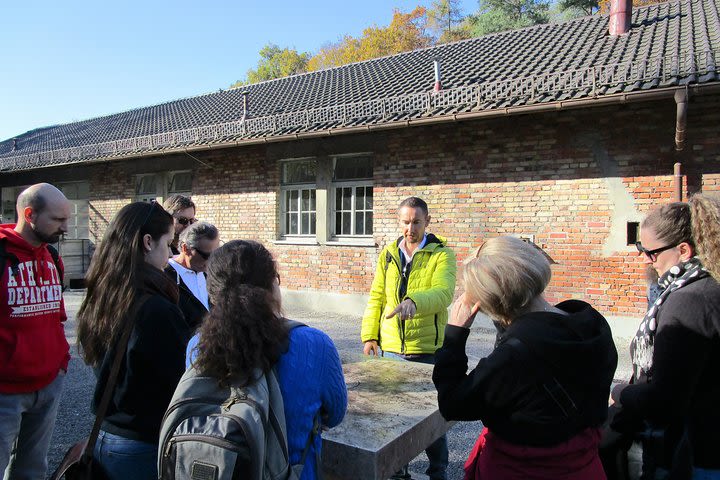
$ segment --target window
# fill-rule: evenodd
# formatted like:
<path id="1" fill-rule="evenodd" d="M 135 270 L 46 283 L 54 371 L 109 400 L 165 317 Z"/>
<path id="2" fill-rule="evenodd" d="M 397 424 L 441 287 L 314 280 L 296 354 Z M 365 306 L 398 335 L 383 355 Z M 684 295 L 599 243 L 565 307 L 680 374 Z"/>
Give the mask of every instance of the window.
<path id="1" fill-rule="evenodd" d="M 352 236 L 372 236 L 373 202 L 372 169 L 372 159 L 368 156 L 349 156 L 333 158 L 333 166 L 334 214 L 333 235 L 337 237 Z"/>
<path id="2" fill-rule="evenodd" d="M 321 244 L 334 240 L 341 242 L 361 238 L 371 238 L 373 233 L 373 165 L 371 155 L 355 155 L 307 159 L 287 160 L 281 163 L 280 231 L 283 238 L 294 237 L 314 237 Z"/>
<path id="3" fill-rule="evenodd" d="M 627 236 L 626 245 L 631 246 L 635 246 L 635 244 L 639 239 L 639 222 L 627 222 Z"/>
<path id="4" fill-rule="evenodd" d="M 179 194 L 183 194 L 189 196 L 192 189 L 192 173 L 188 171 L 183 171 L 179 172 L 171 172 L 168 176 L 168 195 Z"/>
<path id="5" fill-rule="evenodd" d="M 316 234 L 316 203 L 317 195 L 316 190 L 317 164 L 315 159 L 309 159 L 282 163 L 281 192 L 281 230 L 283 236 L 310 236 Z"/>
<path id="6" fill-rule="evenodd" d="M 148 201 L 154 200 L 161 201 L 171 195 L 176 194 L 182 194 L 187 196 L 191 196 L 192 184 L 192 173 L 189 171 L 176 171 L 148 174 L 144 174 L 136 176 L 135 201 Z"/>

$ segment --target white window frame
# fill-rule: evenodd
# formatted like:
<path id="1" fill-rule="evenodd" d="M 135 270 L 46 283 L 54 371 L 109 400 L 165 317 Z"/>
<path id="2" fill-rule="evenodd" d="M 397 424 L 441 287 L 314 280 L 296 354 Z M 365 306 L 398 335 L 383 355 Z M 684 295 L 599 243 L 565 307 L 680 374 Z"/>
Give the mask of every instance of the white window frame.
<path id="1" fill-rule="evenodd" d="M 142 201 L 147 202 L 153 199 L 160 203 L 171 195 L 180 194 L 190 197 L 192 193 L 191 191 L 170 191 L 170 183 L 173 175 L 181 173 L 190 173 L 192 177 L 192 170 L 174 170 L 172 171 L 138 174 L 134 176 L 135 181 L 133 194 L 135 201 Z M 142 193 L 137 192 L 140 180 L 145 177 L 156 177 L 156 191 L 153 193 L 150 192 Z"/>
<path id="2" fill-rule="evenodd" d="M 314 157 L 304 157 L 284 160 L 280 164 L 280 194 L 279 217 L 280 237 L 283 239 L 311 239 L 317 236 L 318 216 L 317 173 L 319 166 L 318 159 Z M 316 165 L 316 182 L 284 184 L 283 174 L 285 166 L 291 163 L 313 161 Z M 298 192 L 298 211 L 292 212 L 297 214 L 298 233 L 291 233 L 287 231 L 287 197 L 292 192 Z M 302 211 L 302 193 L 307 190 L 315 193 L 315 210 Z M 303 214 L 308 214 L 312 218 L 313 212 L 315 215 L 314 227 L 311 223 L 310 232 L 314 229 L 314 233 L 302 233 L 302 228 Z"/>
<path id="3" fill-rule="evenodd" d="M 371 225 L 371 233 L 367 233 L 359 234 L 355 233 L 356 219 L 356 188 L 361 187 L 373 189 L 374 185 L 372 176 L 368 178 L 347 180 L 331 181 L 330 188 L 331 205 L 329 210 L 330 220 L 330 237 L 335 240 L 340 241 L 344 241 L 358 239 L 372 239 L 374 230 L 373 225 Z M 350 208 L 351 220 L 351 234 L 337 234 L 337 214 L 340 206 L 337 205 L 337 190 L 343 188 L 352 188 L 351 209 Z M 330 179 L 334 178 L 334 171 L 338 159 L 342 159 L 366 157 L 370 157 L 371 163 L 373 159 L 369 153 L 358 153 L 347 155 L 336 155 L 331 158 L 331 172 Z M 373 207 L 374 207 L 374 190 L 373 192 Z M 370 208 L 369 212 L 373 212 L 374 208 Z M 364 208 L 361 212 L 368 212 Z"/>

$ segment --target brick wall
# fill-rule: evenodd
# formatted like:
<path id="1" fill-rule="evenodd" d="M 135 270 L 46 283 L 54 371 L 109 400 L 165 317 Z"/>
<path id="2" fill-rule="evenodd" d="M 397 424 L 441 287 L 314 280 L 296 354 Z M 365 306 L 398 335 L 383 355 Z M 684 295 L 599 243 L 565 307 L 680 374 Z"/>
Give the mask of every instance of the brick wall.
<path id="1" fill-rule="evenodd" d="M 394 130 L 382 134 L 385 145 L 374 154 L 374 229 L 377 248 L 277 244 L 279 166 L 263 146 L 242 147 L 194 154 L 201 162 L 194 171 L 193 198 L 198 207 L 198 217 L 218 225 L 223 239 L 252 238 L 262 241 L 273 251 L 280 265 L 283 286 L 293 289 L 348 293 L 368 293 L 379 249 L 399 235 L 395 208 L 407 195 L 421 196 L 429 203 L 433 219 L 429 231 L 446 236 L 461 261 L 486 238 L 504 234 L 530 235 L 557 261 L 547 296 L 554 302 L 572 297 L 589 301 L 605 314 L 640 316 L 645 306 L 643 270 L 633 246 L 626 246 L 626 222 L 638 222 L 652 206 L 673 199 L 673 162 L 683 161 L 687 190 L 720 191 L 719 97 L 704 97 L 690 102 L 687 145 L 682 155 L 674 154 L 675 104 L 672 100 L 583 110 L 572 110 Z M 101 233 L 104 223 L 132 196 L 133 182 L 117 163 L 94 175 L 91 185 L 91 230 Z"/>

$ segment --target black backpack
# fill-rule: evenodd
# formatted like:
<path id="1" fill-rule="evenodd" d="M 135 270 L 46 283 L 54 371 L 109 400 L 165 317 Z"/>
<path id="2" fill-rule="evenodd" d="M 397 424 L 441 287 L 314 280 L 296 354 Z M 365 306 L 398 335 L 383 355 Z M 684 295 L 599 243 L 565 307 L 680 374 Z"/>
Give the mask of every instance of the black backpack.
<path id="1" fill-rule="evenodd" d="M 11 274 L 16 277 L 19 273 L 19 260 L 16 255 L 10 252 L 7 252 L 6 245 L 6 239 L 0 239 L 0 272 L 3 272 L 9 260 L 11 270 Z M 60 282 L 64 289 L 64 272 L 60 264 L 60 259 L 58 251 L 51 245 L 47 243 L 46 247 L 52 258 L 59 276 Z"/>

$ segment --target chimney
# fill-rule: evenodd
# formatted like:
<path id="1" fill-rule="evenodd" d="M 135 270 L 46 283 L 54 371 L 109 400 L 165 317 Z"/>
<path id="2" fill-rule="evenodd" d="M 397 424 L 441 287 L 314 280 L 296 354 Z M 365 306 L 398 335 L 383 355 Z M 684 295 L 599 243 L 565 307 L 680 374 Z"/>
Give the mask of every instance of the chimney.
<path id="1" fill-rule="evenodd" d="M 626 34 L 630 29 L 632 13 L 632 0 L 610 0 L 609 32 L 610 36 L 617 36 Z"/>
<path id="2" fill-rule="evenodd" d="M 243 101 L 243 110 L 242 119 L 243 121 L 247 119 L 248 113 L 248 93 L 250 92 L 245 91 L 243 93 L 242 91 Z"/>
<path id="3" fill-rule="evenodd" d="M 434 73 L 435 77 L 434 92 L 438 92 L 442 89 L 441 82 L 440 62 L 440 58 L 435 58 L 434 61 Z"/>

